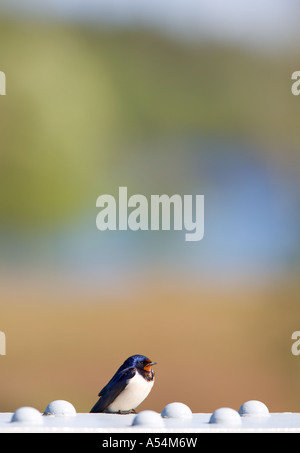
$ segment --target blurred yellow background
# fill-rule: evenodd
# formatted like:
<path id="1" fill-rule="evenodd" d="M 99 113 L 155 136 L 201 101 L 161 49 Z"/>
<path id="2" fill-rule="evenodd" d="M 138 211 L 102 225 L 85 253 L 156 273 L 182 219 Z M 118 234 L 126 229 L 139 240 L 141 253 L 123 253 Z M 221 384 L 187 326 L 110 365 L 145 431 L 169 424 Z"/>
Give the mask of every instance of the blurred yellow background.
<path id="1" fill-rule="evenodd" d="M 154 1 L 151 12 L 129 1 L 126 10 L 109 10 L 109 2 L 51 2 L 45 2 L 44 9 L 36 1 L 3 3 L 0 9 L 0 67 L 7 79 L 6 96 L 0 96 L 0 328 L 6 335 L 7 355 L 0 357 L 1 382 L 0 412 L 12 411 L 25 404 L 43 410 L 52 399 L 67 399 L 80 412 L 89 412 L 98 394 L 124 360 L 133 353 L 143 354 L 158 362 L 156 369 L 157 381 L 150 395 L 140 407 L 160 411 L 166 404 L 177 400 L 189 405 L 194 412 L 210 412 L 223 405 L 237 408 L 248 399 L 262 400 L 272 411 L 300 411 L 300 358 L 291 355 L 292 333 L 299 329 L 300 200 L 299 121 L 300 100 L 291 94 L 291 74 L 298 69 L 298 29 L 293 22 L 299 7 L 293 1 L 277 1 L 273 16 L 269 13 L 270 2 L 246 2 L 236 10 L 236 1 L 206 1 L 185 3 L 190 15 L 182 25 L 179 7 L 165 0 L 163 12 Z M 107 192 L 117 196 L 119 186 L 126 186 L 131 194 L 205 194 L 205 237 L 198 243 L 185 243 L 183 232 L 99 232 L 96 228 L 96 197 Z"/>

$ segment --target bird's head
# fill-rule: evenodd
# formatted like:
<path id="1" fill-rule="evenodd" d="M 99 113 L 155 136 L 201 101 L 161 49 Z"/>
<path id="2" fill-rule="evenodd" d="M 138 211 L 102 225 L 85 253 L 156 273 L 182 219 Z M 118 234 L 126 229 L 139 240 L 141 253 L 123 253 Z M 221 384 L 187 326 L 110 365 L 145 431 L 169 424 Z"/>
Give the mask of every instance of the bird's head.
<path id="1" fill-rule="evenodd" d="M 151 371 L 151 367 L 157 363 L 152 361 L 147 357 L 142 355 L 135 355 L 130 357 L 124 362 L 124 366 L 126 362 L 128 362 L 128 366 L 133 366 L 144 370 L 145 371 Z"/>

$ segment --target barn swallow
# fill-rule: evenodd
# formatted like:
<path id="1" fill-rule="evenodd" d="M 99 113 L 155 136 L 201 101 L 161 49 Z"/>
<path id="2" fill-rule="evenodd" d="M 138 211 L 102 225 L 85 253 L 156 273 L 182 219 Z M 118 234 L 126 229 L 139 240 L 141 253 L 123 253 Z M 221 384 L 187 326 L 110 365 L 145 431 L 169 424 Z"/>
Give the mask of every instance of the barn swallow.
<path id="1" fill-rule="evenodd" d="M 149 394 L 154 384 L 155 376 L 152 366 L 157 363 L 142 355 L 133 355 L 127 359 L 104 388 L 99 393 L 100 398 L 91 410 L 90 413 L 118 413 L 122 414 L 135 413 L 135 409 Z"/>

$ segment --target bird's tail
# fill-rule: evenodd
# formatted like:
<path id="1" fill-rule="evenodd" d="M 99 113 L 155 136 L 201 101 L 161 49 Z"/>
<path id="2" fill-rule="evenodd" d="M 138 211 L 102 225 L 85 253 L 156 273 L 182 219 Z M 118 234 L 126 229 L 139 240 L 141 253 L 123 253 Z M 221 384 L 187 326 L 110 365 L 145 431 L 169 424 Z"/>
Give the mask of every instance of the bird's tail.
<path id="1" fill-rule="evenodd" d="M 90 411 L 90 413 L 100 413 L 105 412 L 105 408 L 104 410 L 103 405 L 100 397 L 99 399 Z"/>

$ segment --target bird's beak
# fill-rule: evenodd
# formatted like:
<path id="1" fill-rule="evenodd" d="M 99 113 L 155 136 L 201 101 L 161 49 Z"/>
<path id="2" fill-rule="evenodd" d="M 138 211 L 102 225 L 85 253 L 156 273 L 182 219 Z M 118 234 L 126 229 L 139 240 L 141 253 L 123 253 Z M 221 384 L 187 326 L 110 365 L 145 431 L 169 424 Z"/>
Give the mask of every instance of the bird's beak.
<path id="1" fill-rule="evenodd" d="M 144 365 L 144 370 L 148 372 L 152 371 L 151 370 L 151 366 L 157 364 L 157 362 L 149 362 L 145 367 Z"/>

